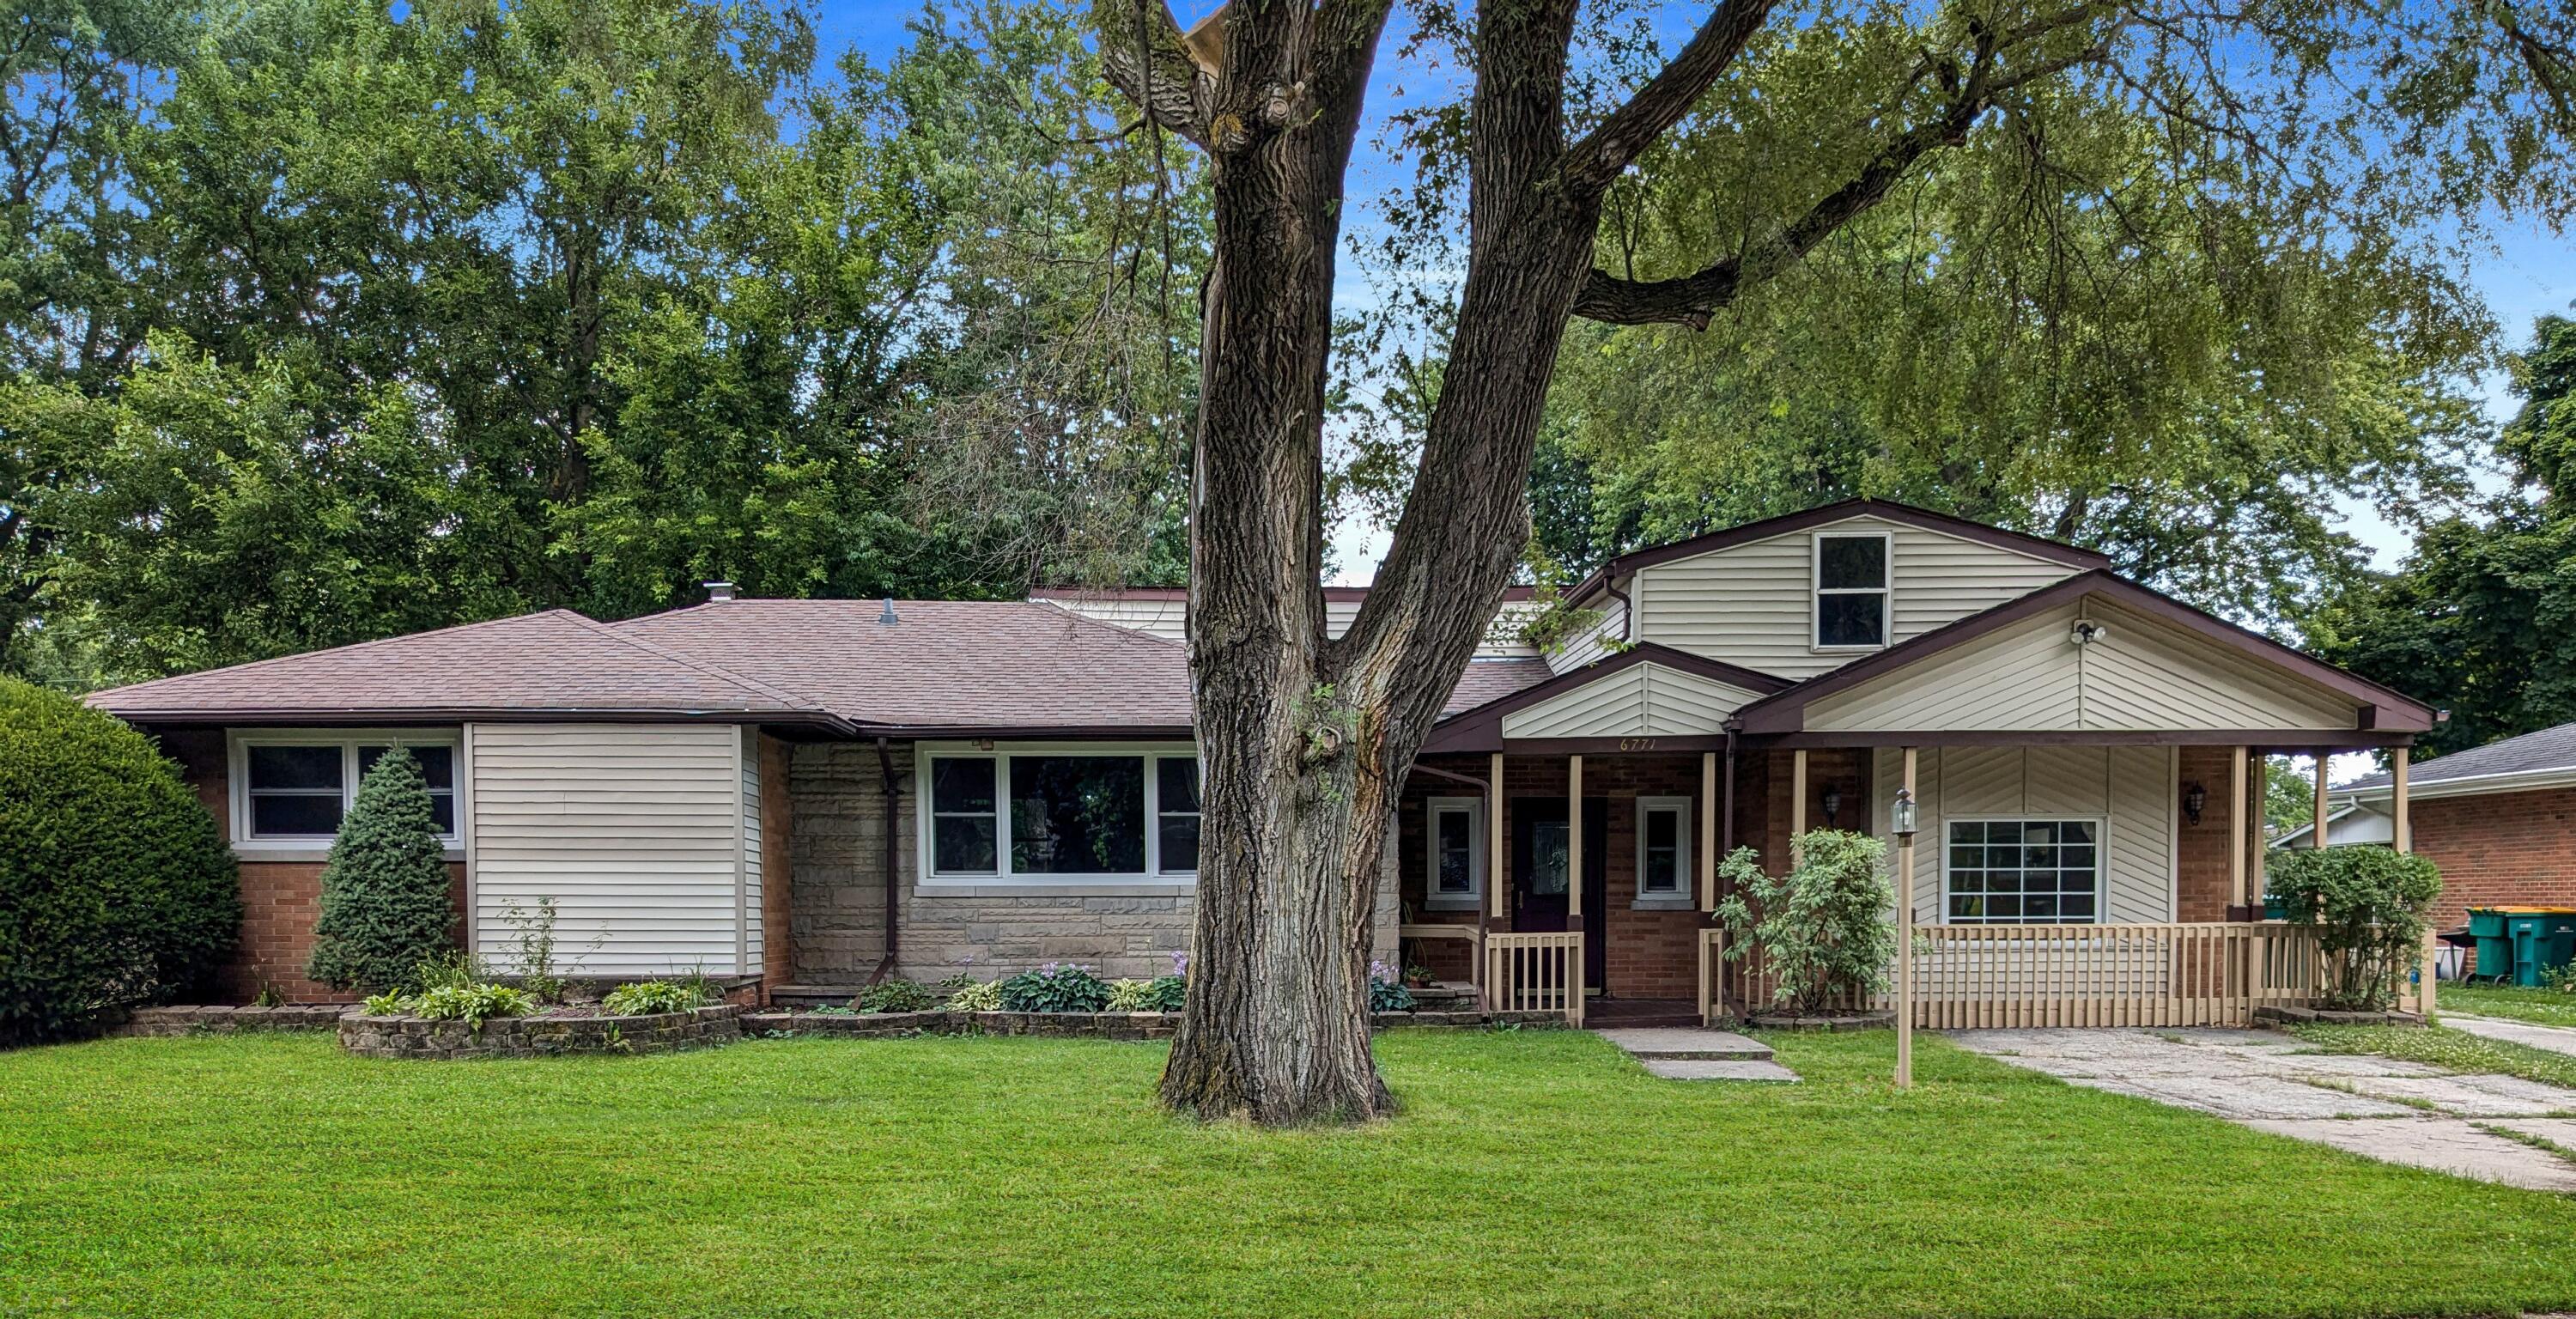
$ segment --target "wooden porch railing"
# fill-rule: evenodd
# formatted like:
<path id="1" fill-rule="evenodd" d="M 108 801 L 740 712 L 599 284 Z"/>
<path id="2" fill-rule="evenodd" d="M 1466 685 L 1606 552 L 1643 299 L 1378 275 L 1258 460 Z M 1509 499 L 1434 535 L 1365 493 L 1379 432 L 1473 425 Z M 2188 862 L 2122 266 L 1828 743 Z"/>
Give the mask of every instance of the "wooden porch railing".
<path id="1" fill-rule="evenodd" d="M 1488 933 L 1485 940 L 1487 959 L 1484 987 L 1488 1012 L 1561 1011 L 1570 1026 L 1582 1026 L 1584 1012 L 1583 975 L 1584 937 L 1581 931 Z"/>
<path id="2" fill-rule="evenodd" d="M 2273 923 L 2199 923 L 2187 924 L 1919 926 L 1913 963 L 1916 1024 L 1920 1028 L 1957 1029 L 2075 1026 L 2242 1026 L 2259 1006 L 2308 1004 L 2320 983 L 2319 949 L 2314 930 Z"/>

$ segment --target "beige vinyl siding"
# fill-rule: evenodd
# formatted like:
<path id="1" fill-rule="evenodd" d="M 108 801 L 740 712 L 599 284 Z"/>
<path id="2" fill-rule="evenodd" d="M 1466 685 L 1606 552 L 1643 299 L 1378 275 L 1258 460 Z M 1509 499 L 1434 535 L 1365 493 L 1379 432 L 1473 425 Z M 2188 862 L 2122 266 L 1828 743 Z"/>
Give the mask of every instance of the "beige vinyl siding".
<path id="1" fill-rule="evenodd" d="M 1707 735 L 1722 732 L 1725 719 L 1759 694 L 1703 676 L 1649 662 L 1632 665 L 1503 717 L 1503 736 L 1514 738 Z"/>
<path id="2" fill-rule="evenodd" d="M 740 974 L 759 967 L 756 954 L 744 962 L 746 775 L 743 732 L 730 725 L 580 724 L 479 724 L 472 734 L 471 780 L 476 952 L 506 962 L 512 932 L 503 917 L 513 905 L 530 910 L 544 896 L 556 900 L 558 946 L 580 975 Z"/>
<path id="3" fill-rule="evenodd" d="M 2070 565 L 1971 539 L 1865 515 L 1638 570 L 1630 595 L 1637 605 L 1636 637 L 1783 677 L 1804 678 L 1850 663 L 1856 651 L 1813 649 L 1813 543 L 1819 533 L 1885 532 L 1891 539 L 1891 638 L 1897 642 L 2028 594 L 2078 572 Z"/>
<path id="4" fill-rule="evenodd" d="M 2176 750 L 2163 747 L 1927 747 L 1917 751 L 1918 828 L 1913 892 L 1916 920 L 1939 924 L 1947 818 L 2095 819 L 2102 821 L 2103 920 L 2107 922 L 2161 922 L 2173 919 L 2175 866 Z M 1880 747 L 1874 768 L 1877 783 L 1894 784 L 1901 780 L 1901 750 Z M 1892 789 L 1881 794 L 1877 826 L 1885 836 Z"/>
<path id="5" fill-rule="evenodd" d="M 1184 601 L 1155 599 L 1090 599 L 1070 597 L 1034 597 L 1039 600 L 1095 620 L 1137 630 L 1167 640 L 1186 640 L 1186 609 Z M 1489 657 L 1531 657 L 1539 652 L 1517 640 L 1517 628 L 1533 610 L 1529 605 L 1505 605 L 1498 613 L 1495 625 L 1475 653 Z M 1344 634 L 1355 618 L 1362 602 L 1328 599 L 1325 604 L 1328 632 L 1334 637 Z"/>
<path id="6" fill-rule="evenodd" d="M 2354 704 L 2329 690 L 2155 618 L 2119 608 L 2101 596 L 2088 596 L 1817 701 L 1806 712 L 1808 730 L 2153 731 L 2252 729 L 2350 729 L 2356 724 Z M 2109 629 L 2092 645 L 2075 646 L 2069 634 L 2077 618 L 2089 618 Z"/>
<path id="7" fill-rule="evenodd" d="M 1590 626 L 1566 638 L 1563 644 L 1546 654 L 1546 661 L 1554 673 L 1562 674 L 1589 665 L 1613 653 L 1612 646 L 1624 638 L 1629 607 L 1618 599 L 1605 594 L 1597 606 L 1587 606 L 1599 614 L 1599 618 Z"/>

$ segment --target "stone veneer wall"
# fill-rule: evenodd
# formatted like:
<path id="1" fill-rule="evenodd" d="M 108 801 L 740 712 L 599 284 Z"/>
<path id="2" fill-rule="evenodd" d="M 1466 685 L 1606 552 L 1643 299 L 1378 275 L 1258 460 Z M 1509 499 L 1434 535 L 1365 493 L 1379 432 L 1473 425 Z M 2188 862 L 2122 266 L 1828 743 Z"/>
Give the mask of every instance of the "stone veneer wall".
<path id="1" fill-rule="evenodd" d="M 621 1017 L 490 1018 L 477 1031 L 463 1022 L 349 1013 L 338 1020 L 339 1043 L 345 1051 L 367 1057 L 425 1059 L 540 1056 L 589 1053 L 638 1054 L 725 1045 L 741 1038 L 740 1006 L 722 1005 L 671 1013 Z"/>
<path id="2" fill-rule="evenodd" d="M 1079 962 L 1106 978 L 1153 976 L 1170 972 L 1173 952 L 1190 948 L 1195 900 L 1189 892 L 1119 893 L 1111 886 L 1054 891 L 1030 888 L 964 895 L 922 894 L 915 891 L 918 852 L 911 744 L 894 744 L 892 753 L 901 790 L 891 833 L 897 855 L 899 975 L 927 982 L 960 973 L 991 980 L 1051 962 Z M 796 983 L 845 985 L 865 980 L 885 956 L 883 852 L 888 836 L 877 749 L 871 743 L 804 743 L 792 748 L 789 780 L 793 811 L 791 909 Z M 1380 960 L 1394 961 L 1396 896 L 1391 878 L 1380 885 L 1376 943 Z"/>

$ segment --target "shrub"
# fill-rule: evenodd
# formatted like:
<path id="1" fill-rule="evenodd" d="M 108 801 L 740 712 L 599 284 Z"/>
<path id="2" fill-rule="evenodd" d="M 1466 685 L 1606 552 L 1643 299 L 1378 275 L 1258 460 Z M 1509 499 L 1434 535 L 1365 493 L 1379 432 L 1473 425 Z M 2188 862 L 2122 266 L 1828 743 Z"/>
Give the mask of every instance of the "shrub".
<path id="1" fill-rule="evenodd" d="M 1051 963 L 1035 971 L 1024 972 L 1000 982 L 1001 1009 L 1016 1012 L 1062 1012 L 1095 1013 L 1107 1008 L 1109 987 L 1086 967 Z"/>
<path id="2" fill-rule="evenodd" d="M 450 879 L 426 781 L 415 757 L 397 746 L 381 756 L 366 775 L 332 845 L 321 878 L 320 904 L 307 974 L 333 987 L 392 987 L 404 984 L 425 960 L 449 948 L 454 917 L 450 897 Z"/>
<path id="3" fill-rule="evenodd" d="M 1383 973 L 1386 969 L 1373 961 L 1368 993 L 1369 1009 L 1372 1013 L 1403 1012 L 1413 1011 L 1417 1006 L 1417 999 L 1410 989 L 1398 981 L 1389 980 Z"/>
<path id="4" fill-rule="evenodd" d="M 56 1038 L 90 1029 L 125 1007 L 166 1000 L 205 979 L 234 945 L 242 921 L 237 868 L 214 817 L 144 735 L 61 694 L 0 677 L 0 1042 Z"/>
<path id="5" fill-rule="evenodd" d="M 521 987 L 541 1002 L 561 1002 L 568 986 L 564 972 L 577 968 L 582 956 L 559 957 L 555 928 L 558 916 L 556 900 L 550 895 L 540 896 L 532 908 L 510 902 L 501 912 L 501 920 L 512 929 L 510 963 Z M 596 952 L 605 937 L 595 935 L 588 948 Z"/>
<path id="6" fill-rule="evenodd" d="M 466 950 L 449 948 L 427 957 L 419 962 L 405 984 L 420 991 L 443 987 L 467 987 L 490 979 L 482 960 Z"/>
<path id="7" fill-rule="evenodd" d="M 697 987 L 685 982 L 649 981 L 619 985 L 602 999 L 601 1008 L 606 1014 L 614 1016 L 638 1016 L 687 1011 L 708 1001 Z"/>
<path id="8" fill-rule="evenodd" d="M 463 1020 L 477 1032 L 487 1019 L 523 1016 L 535 1005 L 527 995 L 513 987 L 486 983 L 467 986 L 444 986 L 423 992 L 413 1004 L 412 1011 L 426 1020 Z"/>
<path id="9" fill-rule="evenodd" d="M 2540 974 L 2542 987 L 2558 992 L 2576 995 L 2576 964 L 2541 968 Z"/>
<path id="10" fill-rule="evenodd" d="M 970 979 L 954 988 L 945 1002 L 945 1008 L 953 1011 L 976 1012 L 1000 1011 L 1004 1005 L 1001 982 L 977 982 Z M 941 986 L 945 987 L 951 982 L 943 981 Z"/>
<path id="11" fill-rule="evenodd" d="M 2420 955 L 2430 910 L 2442 887 L 2437 865 L 2420 854 L 2400 853 L 2381 845 L 2361 844 L 2278 852 L 2268 884 L 2290 922 L 2316 927 L 2328 966 L 2325 1005 L 2338 1010 L 2384 1011 L 2395 1003 L 2400 981 Z"/>
<path id="12" fill-rule="evenodd" d="M 1754 848 L 1739 848 L 1722 860 L 1719 872 L 1734 889 L 1717 907 L 1729 937 L 1728 959 L 1742 959 L 1759 947 L 1764 971 L 1777 977 L 1772 1000 L 1805 1013 L 1842 1001 L 1857 1003 L 1889 985 L 1888 965 L 1894 954 L 1894 891 L 1883 870 L 1885 843 L 1865 833 L 1828 829 L 1808 832 L 1799 839 L 1799 862 L 1787 875 L 1775 878 L 1763 872 Z"/>
<path id="13" fill-rule="evenodd" d="M 940 999 L 928 988 L 910 979 L 893 978 L 865 987 L 850 1005 L 858 1012 L 875 1014 L 927 1011 L 937 1006 Z"/>
<path id="14" fill-rule="evenodd" d="M 1178 1012 L 1184 1007 L 1186 983 L 1181 974 L 1167 974 L 1146 982 L 1140 1001 L 1142 1005 L 1139 1010 L 1158 1012 Z"/>

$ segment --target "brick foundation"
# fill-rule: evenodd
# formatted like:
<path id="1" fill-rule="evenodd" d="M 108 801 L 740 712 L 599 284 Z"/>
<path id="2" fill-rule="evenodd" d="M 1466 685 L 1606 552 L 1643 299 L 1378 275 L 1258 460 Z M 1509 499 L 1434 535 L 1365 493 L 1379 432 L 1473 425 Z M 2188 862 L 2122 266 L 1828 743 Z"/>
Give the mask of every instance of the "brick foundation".
<path id="1" fill-rule="evenodd" d="M 349 1003 L 361 998 L 361 992 L 337 990 L 306 978 L 305 970 L 313 945 L 313 925 L 317 916 L 322 862 L 244 860 L 238 865 L 244 913 L 239 947 L 207 988 L 212 996 L 245 1004 L 269 990 L 291 1003 Z M 225 738 L 220 731 L 190 730 L 162 735 L 161 748 L 181 765 L 183 778 L 213 814 L 226 841 L 231 838 Z M 450 862 L 451 908 L 461 913 L 467 895 L 463 863 Z M 462 915 L 453 934 L 462 939 Z"/>

